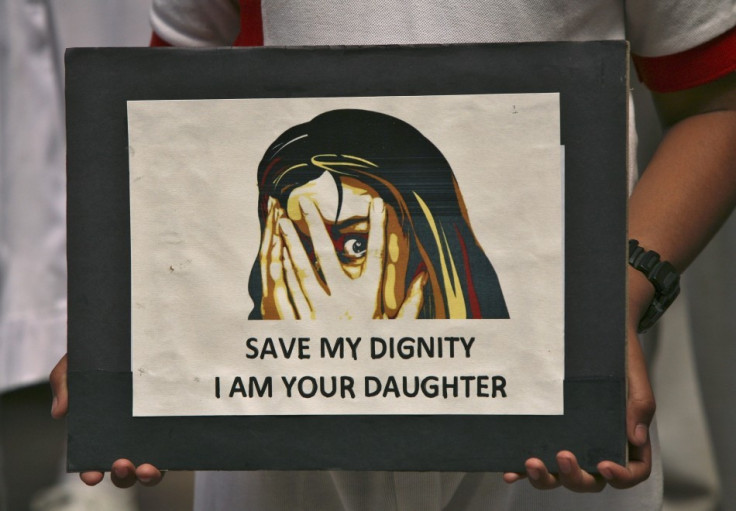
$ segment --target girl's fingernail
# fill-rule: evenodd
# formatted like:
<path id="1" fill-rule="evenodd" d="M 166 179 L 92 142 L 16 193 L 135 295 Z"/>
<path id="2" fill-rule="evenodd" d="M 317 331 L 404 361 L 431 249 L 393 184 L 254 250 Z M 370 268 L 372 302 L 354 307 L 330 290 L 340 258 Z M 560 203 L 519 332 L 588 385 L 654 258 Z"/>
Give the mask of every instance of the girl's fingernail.
<path id="1" fill-rule="evenodd" d="M 53 415 L 58 405 L 58 398 L 55 396 L 54 396 L 52 401 L 51 410 L 51 414 Z"/>
<path id="2" fill-rule="evenodd" d="M 527 472 L 528 476 L 533 480 L 539 480 L 541 476 L 541 472 L 537 469 L 529 469 Z"/>
<path id="3" fill-rule="evenodd" d="M 604 469 L 600 469 L 600 473 L 603 477 L 605 480 L 609 481 L 613 479 L 613 473 L 607 468 L 602 468 Z"/>
<path id="4" fill-rule="evenodd" d="M 123 467 L 113 467 L 113 471 L 117 478 L 123 479 L 128 476 L 128 472 L 127 468 Z"/>

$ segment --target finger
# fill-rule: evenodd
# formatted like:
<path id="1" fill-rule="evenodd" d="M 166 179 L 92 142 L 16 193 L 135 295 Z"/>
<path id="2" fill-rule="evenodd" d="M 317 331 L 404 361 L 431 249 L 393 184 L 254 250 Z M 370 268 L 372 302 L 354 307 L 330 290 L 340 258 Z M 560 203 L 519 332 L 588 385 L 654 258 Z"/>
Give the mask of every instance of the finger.
<path id="1" fill-rule="evenodd" d="M 272 254 L 272 247 L 276 218 L 276 210 L 275 199 L 269 197 L 268 202 L 268 213 L 264 222 L 264 226 L 259 254 L 259 258 L 261 270 L 262 290 L 262 298 L 268 298 L 270 289 L 269 280 L 269 264 Z"/>
<path id="2" fill-rule="evenodd" d="M 50 374 L 49 379 L 53 396 L 51 410 L 51 414 L 53 418 L 58 419 L 63 418 L 66 414 L 68 410 L 68 393 L 67 378 L 68 366 L 67 355 L 65 354 L 56 365 Z"/>
<path id="3" fill-rule="evenodd" d="M 559 480 L 552 474 L 548 470 L 543 462 L 536 458 L 530 458 L 525 463 L 526 472 L 530 482 L 536 489 L 552 489 L 560 486 Z"/>
<path id="4" fill-rule="evenodd" d="M 406 296 L 395 318 L 401 318 L 405 317 L 414 319 L 418 318 L 423 302 L 423 289 L 428 279 L 428 274 L 425 272 L 420 272 L 411 282 Z"/>
<path id="5" fill-rule="evenodd" d="M 126 459 L 119 459 L 114 462 L 110 473 L 111 479 L 114 485 L 120 488 L 127 488 L 133 486 L 137 480 L 135 467 L 132 462 Z"/>
<path id="6" fill-rule="evenodd" d="M 299 204 L 307 225 L 317 261 L 324 277 L 328 288 L 336 286 L 343 280 L 348 277 L 343 271 L 333 245 L 332 240 L 323 219 L 316 206 L 311 200 L 305 197 L 300 197 Z"/>
<path id="7" fill-rule="evenodd" d="M 619 489 L 624 489 L 632 487 L 647 479 L 651 472 L 652 459 L 649 432 L 649 426 L 655 412 L 656 405 L 649 381 L 646 365 L 637 334 L 634 329 L 630 329 L 627 341 L 627 369 L 629 383 L 627 405 L 627 434 L 629 441 L 629 459 L 626 467 L 609 461 L 600 462 L 597 468 L 606 481 L 613 487 Z"/>
<path id="8" fill-rule="evenodd" d="M 362 276 L 366 281 L 367 289 L 376 289 L 376 294 L 380 293 L 380 285 L 384 264 L 385 231 L 386 213 L 383 200 L 379 197 L 371 199 L 369 214 L 369 228 L 366 255 Z"/>
<path id="9" fill-rule="evenodd" d="M 292 221 L 284 217 L 279 220 L 279 228 L 284 245 L 286 246 L 294 274 L 309 304 L 311 310 L 314 308 L 314 301 L 325 292 L 317 279 L 311 263 Z"/>
<path id="10" fill-rule="evenodd" d="M 652 463 L 651 445 L 649 441 L 643 446 L 636 446 L 630 445 L 629 456 L 629 461 L 625 467 L 609 461 L 605 461 L 598 464 L 598 470 L 608 483 L 613 487 L 619 489 L 631 488 L 645 480 L 650 476 Z"/>
<path id="11" fill-rule="evenodd" d="M 104 478 L 104 473 L 95 471 L 89 471 L 87 472 L 83 472 L 79 474 L 80 478 L 85 484 L 89 486 L 93 486 L 99 484 Z"/>
<path id="12" fill-rule="evenodd" d="M 632 445 L 641 447 L 647 445 L 649 438 L 649 427 L 656 409 L 655 401 L 649 380 L 646 364 L 642 350 L 635 332 L 631 332 L 628 339 L 628 355 L 627 362 L 628 378 L 627 421 L 627 433 L 629 441 Z"/>
<path id="13" fill-rule="evenodd" d="M 507 472 L 503 474 L 503 479 L 505 483 L 511 484 L 526 478 L 526 475 L 521 473 L 511 472 Z"/>
<path id="14" fill-rule="evenodd" d="M 164 473 L 160 471 L 154 466 L 150 464 L 143 464 L 136 468 L 135 473 L 137 479 L 143 486 L 154 486 L 162 480 Z"/>
<path id="15" fill-rule="evenodd" d="M 305 319 L 309 318 L 314 319 L 311 314 L 311 310 L 306 297 L 302 289 L 290 256 L 287 250 L 284 250 L 283 260 L 284 262 L 284 275 L 286 283 L 286 287 L 291 298 L 290 306 L 293 302 L 293 309 L 295 313 L 295 319 Z"/>
<path id="16" fill-rule="evenodd" d="M 601 476 L 595 476 L 581 469 L 575 456 L 570 451 L 561 451 L 556 458 L 559 470 L 558 479 L 563 486 L 573 491 L 580 492 L 600 492 L 606 487 L 606 480 Z"/>
<path id="17" fill-rule="evenodd" d="M 277 312 L 277 317 L 281 319 L 296 319 L 297 316 L 293 308 L 289 298 L 289 292 L 284 273 L 284 257 L 285 253 L 283 239 L 278 224 L 276 224 L 269 251 L 268 265 L 269 277 L 271 281 L 272 291 L 272 300 Z M 277 211 L 276 218 L 280 218 L 281 214 Z"/>
<path id="18" fill-rule="evenodd" d="M 648 376 L 645 359 L 635 331 L 632 328 L 629 332 L 627 347 L 627 366 L 629 383 L 627 405 L 627 434 L 629 441 L 629 460 L 625 467 L 609 461 L 601 462 L 598 466 L 598 470 L 611 486 L 621 489 L 629 488 L 647 479 L 651 472 L 652 459 L 649 429 L 656 407 Z"/>

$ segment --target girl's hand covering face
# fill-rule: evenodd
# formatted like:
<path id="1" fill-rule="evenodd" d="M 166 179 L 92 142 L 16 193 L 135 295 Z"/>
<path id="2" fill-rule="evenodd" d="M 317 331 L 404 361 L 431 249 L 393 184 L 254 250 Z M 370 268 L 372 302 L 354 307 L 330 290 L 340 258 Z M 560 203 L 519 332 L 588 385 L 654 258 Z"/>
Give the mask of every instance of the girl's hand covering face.
<path id="1" fill-rule="evenodd" d="M 261 246 L 260 257 L 263 291 L 261 307 L 263 319 L 375 319 L 388 317 L 383 311 L 381 294 L 385 257 L 386 210 L 382 198 L 370 197 L 367 222 L 356 222 L 354 227 L 334 239 L 316 203 L 308 197 L 302 196 L 297 201 L 306 232 L 301 239 L 297 228 L 273 199 L 269 199 L 269 211 L 266 219 Z M 423 287 L 427 279 L 425 273 L 420 273 L 413 280 L 395 317 L 417 318 L 422 305 Z"/>

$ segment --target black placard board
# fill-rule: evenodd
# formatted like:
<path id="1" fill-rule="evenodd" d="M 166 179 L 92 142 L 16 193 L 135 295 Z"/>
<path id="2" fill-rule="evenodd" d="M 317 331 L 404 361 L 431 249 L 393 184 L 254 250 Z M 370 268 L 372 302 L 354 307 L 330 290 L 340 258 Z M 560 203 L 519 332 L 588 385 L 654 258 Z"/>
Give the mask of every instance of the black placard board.
<path id="1" fill-rule="evenodd" d="M 480 471 L 522 471 L 524 460 L 534 455 L 554 467 L 554 454 L 563 448 L 573 451 L 587 471 L 603 460 L 626 463 L 625 305 L 627 96 L 628 72 L 625 42 L 591 42 L 391 47 L 275 48 L 197 50 L 173 49 L 70 49 L 66 56 L 68 159 L 69 380 L 68 467 L 71 471 L 106 470 L 120 456 L 166 469 L 229 470 L 304 469 Z M 132 263 L 137 257 L 131 247 L 131 155 L 129 109 L 131 102 L 304 98 L 446 97 L 484 95 L 551 94 L 559 95 L 559 144 L 564 148 L 563 171 L 562 318 L 564 373 L 561 414 L 507 413 L 402 413 L 401 406 L 391 413 L 245 415 L 233 414 L 134 416 L 132 340 Z M 232 394 L 234 383 L 231 377 L 221 391 Z M 506 297 L 511 318 L 519 317 Z M 172 264 L 164 271 L 180 270 Z"/>

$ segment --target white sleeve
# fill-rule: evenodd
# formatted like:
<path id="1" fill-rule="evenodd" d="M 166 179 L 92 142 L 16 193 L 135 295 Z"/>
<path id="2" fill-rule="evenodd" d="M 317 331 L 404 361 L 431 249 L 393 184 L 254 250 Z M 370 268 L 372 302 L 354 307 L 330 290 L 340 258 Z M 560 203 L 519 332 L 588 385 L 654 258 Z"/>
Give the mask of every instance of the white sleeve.
<path id="1" fill-rule="evenodd" d="M 240 30 L 240 18 L 238 2 L 232 0 L 153 0 L 151 11 L 151 24 L 155 33 L 166 42 L 175 46 L 194 47 L 229 46 L 234 42 Z"/>
<path id="2" fill-rule="evenodd" d="M 736 0 L 670 0 L 666 1 L 626 0 L 627 34 L 632 46 L 632 52 L 641 56 L 654 57 L 678 53 L 695 47 L 709 41 L 731 29 L 736 25 Z"/>

